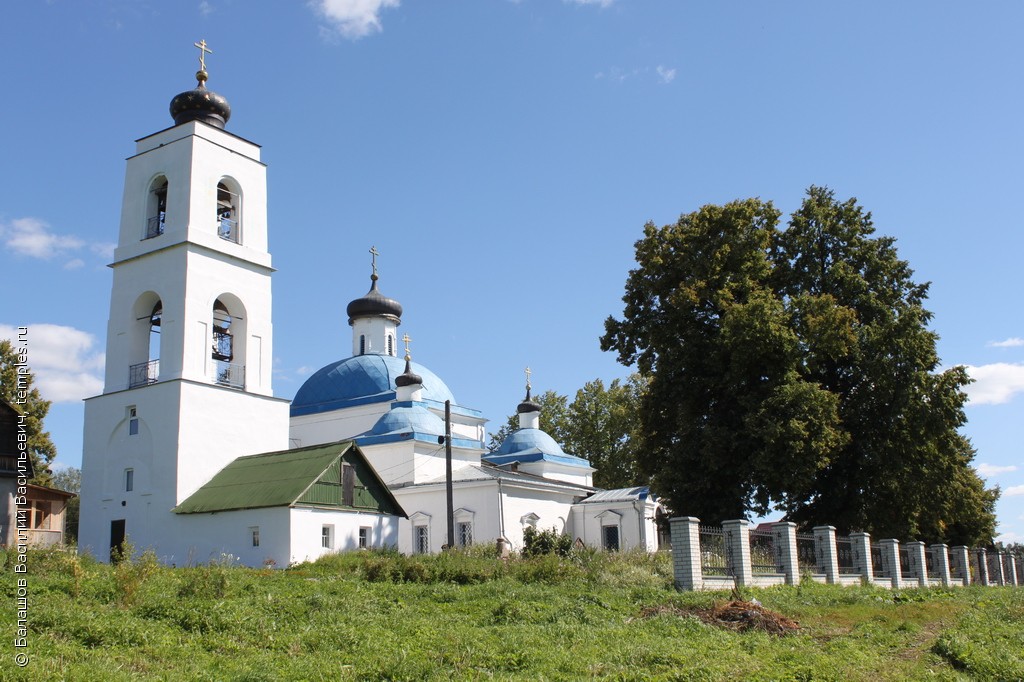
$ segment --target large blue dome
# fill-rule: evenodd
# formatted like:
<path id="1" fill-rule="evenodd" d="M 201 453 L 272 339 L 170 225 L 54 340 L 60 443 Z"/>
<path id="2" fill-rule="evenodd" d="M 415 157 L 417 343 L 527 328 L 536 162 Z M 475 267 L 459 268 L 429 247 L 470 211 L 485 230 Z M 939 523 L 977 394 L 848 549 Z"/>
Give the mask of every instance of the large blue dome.
<path id="1" fill-rule="evenodd" d="M 386 355 L 366 354 L 348 358 L 328 365 L 316 372 L 300 387 L 291 404 L 291 416 L 297 416 L 313 414 L 365 404 L 395 400 L 395 379 L 405 371 L 405 359 Z M 422 400 L 442 402 L 447 401 L 456 402 L 448 387 L 432 371 L 412 361 L 412 370 L 423 378 Z"/>

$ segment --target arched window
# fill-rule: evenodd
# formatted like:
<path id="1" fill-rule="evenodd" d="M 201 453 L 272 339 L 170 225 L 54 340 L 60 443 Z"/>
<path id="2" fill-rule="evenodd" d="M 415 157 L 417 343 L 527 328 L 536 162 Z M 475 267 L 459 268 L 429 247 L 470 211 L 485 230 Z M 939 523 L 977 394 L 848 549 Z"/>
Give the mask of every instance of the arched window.
<path id="1" fill-rule="evenodd" d="M 136 323 L 138 326 L 133 333 L 130 353 L 132 360 L 129 366 L 129 389 L 154 383 L 158 380 L 161 344 L 162 301 L 151 292 L 141 297 L 135 306 Z"/>
<path id="2" fill-rule="evenodd" d="M 217 186 L 217 198 L 216 215 L 218 236 L 228 241 L 240 243 L 241 225 L 240 194 L 222 180 Z"/>
<path id="3" fill-rule="evenodd" d="M 165 176 L 158 176 L 151 184 L 147 202 L 146 225 L 144 240 L 164 234 L 167 205 L 168 182 Z"/>
<path id="4" fill-rule="evenodd" d="M 245 388 L 245 346 L 246 332 L 244 322 L 241 316 L 242 304 L 231 295 L 214 300 L 212 314 L 212 337 L 211 358 L 214 363 L 214 379 L 218 384 L 235 388 Z"/>
<path id="5" fill-rule="evenodd" d="M 387 338 L 387 351 L 388 355 L 395 356 L 394 347 L 394 339 L 392 335 L 388 333 Z"/>
<path id="6" fill-rule="evenodd" d="M 213 336 L 212 359 L 216 361 L 229 362 L 233 359 L 233 340 L 230 328 L 232 322 L 230 313 L 219 298 L 214 302 L 213 315 Z"/>
<path id="7" fill-rule="evenodd" d="M 365 335 L 360 335 L 359 340 L 359 354 L 362 355 L 366 353 Z"/>

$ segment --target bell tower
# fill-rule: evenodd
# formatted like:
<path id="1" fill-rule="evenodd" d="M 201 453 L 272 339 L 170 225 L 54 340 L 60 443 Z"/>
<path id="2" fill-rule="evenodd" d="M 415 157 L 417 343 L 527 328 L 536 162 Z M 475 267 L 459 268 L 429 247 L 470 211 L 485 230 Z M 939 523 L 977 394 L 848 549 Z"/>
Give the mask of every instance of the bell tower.
<path id="1" fill-rule="evenodd" d="M 206 43 L 202 40 L 196 88 L 174 96 L 169 109 L 175 125 L 136 141 L 136 153 L 128 158 L 117 248 L 114 257 L 103 394 L 86 400 L 80 543 L 103 560 L 126 536 L 137 549 L 152 547 L 167 561 L 184 561 L 187 544 L 170 510 L 237 456 L 287 448 L 288 403 L 272 393 L 271 258 L 267 248 L 266 167 L 261 161 L 259 146 L 224 130 L 232 112 L 226 98 L 207 89 Z"/>

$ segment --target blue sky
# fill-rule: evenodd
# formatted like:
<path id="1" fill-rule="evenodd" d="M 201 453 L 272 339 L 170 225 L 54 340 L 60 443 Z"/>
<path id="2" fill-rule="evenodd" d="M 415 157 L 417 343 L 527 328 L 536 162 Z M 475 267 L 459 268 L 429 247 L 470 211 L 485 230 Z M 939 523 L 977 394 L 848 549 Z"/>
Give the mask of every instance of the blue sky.
<path id="1" fill-rule="evenodd" d="M 312 2 L 55 0 L 6 3 L 0 11 L 0 50 L 8 67 L 7 95 L 0 117 L 0 260 L 9 294 L 0 305 L 0 337 L 28 324 L 30 360 L 45 395 L 56 402 L 47 421 L 65 466 L 81 463 L 82 398 L 100 391 L 112 250 L 119 219 L 125 160 L 139 138 L 169 126 L 168 102 L 194 84 L 199 38 L 211 45 L 209 87 L 227 97 L 234 109 L 228 130 L 262 145 L 269 178 L 271 251 L 274 259 L 275 393 L 289 399 L 309 373 L 351 351 L 344 305 L 368 290 L 370 245 L 380 250 L 381 290 L 402 302 L 414 357 L 444 378 L 461 404 L 483 410 L 496 428 L 522 397 L 525 365 L 532 367 L 534 387 L 572 394 L 589 379 L 622 377 L 629 371 L 597 347 L 605 316 L 620 314 L 623 287 L 644 222 L 664 224 L 703 205 L 759 195 L 789 213 L 810 184 L 826 185 L 872 210 L 879 234 L 892 235 L 920 281 L 932 281 L 929 303 L 944 365 L 968 364 L 974 377 L 966 432 L 977 446 L 979 471 L 1005 491 L 998 508 L 1003 540 L 1024 541 L 1024 325 L 1019 266 L 1024 247 L 1020 200 L 1024 186 L 1024 135 L 1021 128 L 1024 5 L 1018 2 L 685 2 L 681 0 L 401 0 L 317 0 Z"/>

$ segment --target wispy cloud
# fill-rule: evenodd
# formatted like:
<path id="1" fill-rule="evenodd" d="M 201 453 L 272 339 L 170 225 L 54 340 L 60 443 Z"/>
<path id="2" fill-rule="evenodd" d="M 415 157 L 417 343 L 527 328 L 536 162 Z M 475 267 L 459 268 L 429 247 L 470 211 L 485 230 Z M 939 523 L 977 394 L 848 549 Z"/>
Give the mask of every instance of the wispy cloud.
<path id="1" fill-rule="evenodd" d="M 32 217 L 25 217 L 6 221 L 0 221 L 0 241 L 10 252 L 19 256 L 49 261 L 57 259 L 69 258 L 73 253 L 84 248 L 107 260 L 112 259 L 116 243 L 90 243 L 74 235 L 58 234 L 45 221 Z M 63 265 L 64 269 L 71 270 L 81 268 L 86 262 L 80 258 L 72 257 Z"/>
<path id="2" fill-rule="evenodd" d="M 314 0 L 313 5 L 317 12 L 329 22 L 336 31 L 346 38 L 351 39 L 358 39 L 382 30 L 382 26 L 380 18 L 381 10 L 389 8 L 398 8 L 400 0 Z"/>
<path id="3" fill-rule="evenodd" d="M 1016 486 L 1012 486 L 1007 488 L 1002 491 L 1002 496 L 1005 497 L 1021 496 L 1024 495 L 1024 485 L 1018 485 Z"/>
<path id="4" fill-rule="evenodd" d="M 989 347 L 1003 348 L 1024 347 L 1024 338 L 1018 337 L 1013 337 L 1000 341 L 995 341 L 985 344 Z"/>
<path id="5" fill-rule="evenodd" d="M 206 0 L 202 0 L 199 4 L 199 11 L 201 16 L 207 16 L 213 12 L 214 8 L 211 3 Z"/>
<path id="6" fill-rule="evenodd" d="M 78 249 L 84 245 L 84 241 L 72 235 L 60 235 L 51 231 L 49 225 L 43 221 L 35 218 L 28 217 L 15 219 L 5 223 L 0 223 L 0 234 L 7 248 L 19 255 L 48 260 Z"/>
<path id="7" fill-rule="evenodd" d="M 663 65 L 658 65 L 655 70 L 663 83 L 667 84 L 672 82 L 676 75 L 676 69 L 667 67 Z"/>
<path id="8" fill-rule="evenodd" d="M 99 375 L 104 367 L 104 354 L 98 349 L 95 337 L 87 332 L 68 326 L 41 323 L 28 325 L 27 345 L 29 366 L 35 375 L 35 384 L 44 399 L 56 402 L 74 402 L 102 392 L 103 382 Z M 0 339 L 17 339 L 17 330 L 10 325 L 0 324 Z"/>
<path id="9" fill-rule="evenodd" d="M 1003 466 L 984 463 L 979 463 L 976 468 L 978 474 L 984 477 L 991 477 L 1006 473 L 1017 471 L 1018 467 L 1013 465 L 1007 465 Z"/>
<path id="10" fill-rule="evenodd" d="M 976 381 L 964 388 L 972 405 L 999 404 L 1007 403 L 1024 390 L 1024 364 L 1010 363 L 995 363 L 979 366 L 966 366 L 967 373 Z"/>
<path id="11" fill-rule="evenodd" d="M 595 5 L 604 8 L 613 4 L 616 0 L 564 0 L 562 1 L 568 4 L 587 5 Z"/>

